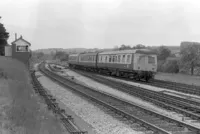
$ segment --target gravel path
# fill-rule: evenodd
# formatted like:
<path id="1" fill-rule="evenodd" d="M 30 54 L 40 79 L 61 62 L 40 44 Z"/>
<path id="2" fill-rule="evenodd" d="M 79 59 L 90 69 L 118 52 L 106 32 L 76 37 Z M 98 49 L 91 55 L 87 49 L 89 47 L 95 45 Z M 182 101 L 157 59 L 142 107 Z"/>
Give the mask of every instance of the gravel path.
<path id="1" fill-rule="evenodd" d="M 76 95 L 70 91 L 69 91 L 58 85 L 52 82 L 51 80 L 44 76 L 42 76 L 38 78 L 42 85 L 47 89 L 58 99 L 66 105 L 66 107 L 70 108 L 74 113 L 80 117 L 86 122 L 89 124 L 91 124 L 97 134 L 141 134 L 144 132 L 139 132 L 135 131 L 127 125 L 117 120 L 111 116 L 107 114 L 99 108 L 95 106 L 89 102 Z M 36 72 L 36 75 L 42 75 L 38 72 Z"/>

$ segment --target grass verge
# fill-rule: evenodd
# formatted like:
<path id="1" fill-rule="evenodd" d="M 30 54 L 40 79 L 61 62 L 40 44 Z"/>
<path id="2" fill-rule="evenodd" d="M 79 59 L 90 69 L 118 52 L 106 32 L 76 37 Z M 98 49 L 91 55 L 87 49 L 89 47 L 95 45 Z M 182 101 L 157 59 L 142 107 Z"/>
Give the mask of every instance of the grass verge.
<path id="1" fill-rule="evenodd" d="M 33 91 L 32 85 L 30 83 L 31 81 L 29 73 L 24 64 L 23 64 L 16 60 L 10 58 L 0 57 L 0 63 L 0 123 L 1 127 L 0 132 L 8 134 L 12 133 L 15 134 L 60 134 L 64 133 L 64 129 L 60 123 L 51 112 L 47 110 L 46 105 L 40 97 L 36 95 Z"/>

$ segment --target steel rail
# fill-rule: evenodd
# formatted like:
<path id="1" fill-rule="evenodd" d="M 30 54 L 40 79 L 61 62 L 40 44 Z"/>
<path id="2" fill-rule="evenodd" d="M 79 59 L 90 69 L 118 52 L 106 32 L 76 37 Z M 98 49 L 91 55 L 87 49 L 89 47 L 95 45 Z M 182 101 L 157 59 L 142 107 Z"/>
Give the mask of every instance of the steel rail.
<path id="1" fill-rule="evenodd" d="M 155 116 L 160 118 L 163 119 L 167 120 L 171 122 L 173 122 L 180 125 L 181 126 L 183 126 L 189 129 L 189 130 L 196 131 L 194 132 L 198 133 L 200 132 L 200 128 L 196 127 L 184 122 L 179 121 L 167 116 L 163 115 L 151 110 L 143 108 L 143 107 L 133 104 L 124 100 L 122 100 L 119 98 L 116 99 L 123 101 L 125 104 L 125 101 L 128 106 L 128 104 L 134 106 L 132 107 L 137 107 L 139 109 L 147 112 L 152 115 L 156 115 Z M 64 85 L 68 87 L 69 87 L 69 81 L 70 81 L 74 83 L 74 81 L 72 80 L 65 80 L 67 79 L 54 73 L 47 70 L 45 71 L 48 71 L 48 73 L 46 72 L 47 74 L 45 75 L 51 75 L 51 78 L 57 81 L 58 81 Z M 87 89 L 89 88 L 85 86 L 78 83 L 75 84 L 80 86 L 79 87 L 79 88 L 81 87 L 85 89 L 87 88 Z M 77 87 L 75 89 L 74 85 L 69 88 L 72 88 L 74 90 L 78 90 L 76 89 L 78 87 L 76 86 Z M 98 92 L 99 94 L 102 92 L 98 91 L 94 91 L 93 89 L 93 92 Z M 85 93 L 83 94 L 88 95 L 87 93 L 83 92 L 81 93 Z M 66 81 L 68 81 L 68 85 L 66 85 Z M 102 93 L 104 94 L 104 96 L 109 94 Z M 117 97 L 115 97 L 111 95 L 108 95 L 113 97 L 115 98 Z M 81 92 L 81 90 L 78 91 Z M 91 90 L 90 88 L 89 90 Z"/>
<path id="2" fill-rule="evenodd" d="M 69 115 L 65 113 L 65 110 L 60 108 L 58 105 L 58 103 L 56 103 L 56 99 L 54 99 L 52 95 L 48 94 L 47 92 L 40 83 L 37 79 L 35 75 L 35 72 L 31 72 L 32 81 L 33 87 L 35 90 L 35 92 L 40 94 L 44 99 L 47 105 L 49 110 L 51 110 L 57 115 L 58 115 L 63 124 L 68 132 L 70 132 L 70 134 L 86 134 L 89 132 L 85 131 L 81 131 L 76 124 L 74 124 L 73 118 Z"/>

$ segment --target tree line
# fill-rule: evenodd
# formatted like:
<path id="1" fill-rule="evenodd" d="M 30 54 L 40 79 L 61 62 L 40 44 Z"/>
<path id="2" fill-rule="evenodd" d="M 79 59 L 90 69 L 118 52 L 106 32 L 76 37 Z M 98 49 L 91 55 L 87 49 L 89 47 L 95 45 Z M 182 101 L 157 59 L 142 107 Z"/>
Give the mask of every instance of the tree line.
<path id="1" fill-rule="evenodd" d="M 1 22 L 0 25 L 0 55 L 4 56 L 3 55 L 5 54 L 4 49 L 7 44 L 7 41 L 9 37 L 9 34 L 6 30 L 3 24 Z M 0 18 L 1 20 L 1 15 Z"/>
<path id="2" fill-rule="evenodd" d="M 113 50 L 119 50 L 138 49 L 143 49 L 145 48 L 150 49 L 156 53 L 157 54 L 158 70 L 160 72 L 174 73 L 178 73 L 180 70 L 185 68 L 188 70 L 190 70 L 190 74 L 193 75 L 196 67 L 200 67 L 200 45 L 192 45 L 188 44 L 187 47 L 184 48 L 180 50 L 180 54 L 181 56 L 177 61 L 176 57 L 171 51 L 168 47 L 164 46 L 160 46 L 157 48 L 146 47 L 145 45 L 139 44 L 135 46 L 131 47 L 132 46 L 122 44 L 120 47 L 116 47 L 116 45 Z M 62 62 L 68 61 L 69 55 L 70 54 L 63 51 L 55 51 L 57 52 L 52 52 L 49 57 L 53 60 L 57 59 L 61 61 Z M 36 58 L 39 59 L 45 59 L 45 55 L 47 57 L 44 53 L 40 52 L 36 54 Z M 172 60 L 166 60 L 170 57 L 172 57 Z"/>

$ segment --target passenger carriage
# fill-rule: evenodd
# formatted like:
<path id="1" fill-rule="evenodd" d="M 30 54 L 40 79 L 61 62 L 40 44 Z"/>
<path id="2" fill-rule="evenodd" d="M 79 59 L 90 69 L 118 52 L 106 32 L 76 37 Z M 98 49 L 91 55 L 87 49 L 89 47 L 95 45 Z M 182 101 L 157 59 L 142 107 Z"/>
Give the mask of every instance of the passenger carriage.
<path id="1" fill-rule="evenodd" d="M 152 78 L 154 74 L 157 70 L 157 57 L 155 53 L 149 50 L 145 49 L 139 49 L 135 50 L 127 50 L 117 51 L 103 52 L 98 54 L 98 56 L 97 67 L 100 72 L 106 72 L 112 75 L 123 76 L 140 79 L 144 79 L 147 81 L 151 78 Z"/>
<path id="2" fill-rule="evenodd" d="M 79 54 L 73 54 L 69 55 L 69 60 L 68 61 L 69 67 L 72 67 L 73 68 L 78 65 L 78 60 Z"/>
<path id="3" fill-rule="evenodd" d="M 78 66 L 84 69 L 92 70 L 96 70 L 97 56 L 98 53 L 94 52 L 90 52 L 88 53 L 81 53 L 79 56 L 78 62 Z"/>

